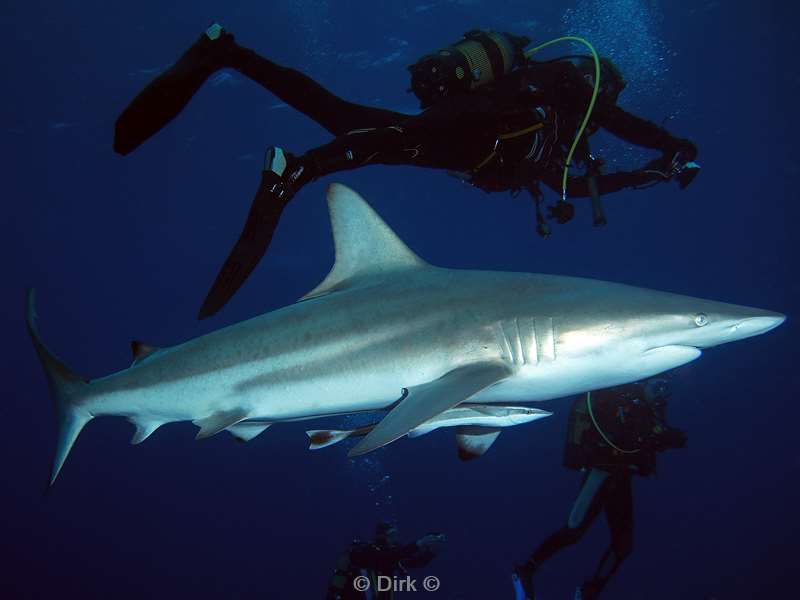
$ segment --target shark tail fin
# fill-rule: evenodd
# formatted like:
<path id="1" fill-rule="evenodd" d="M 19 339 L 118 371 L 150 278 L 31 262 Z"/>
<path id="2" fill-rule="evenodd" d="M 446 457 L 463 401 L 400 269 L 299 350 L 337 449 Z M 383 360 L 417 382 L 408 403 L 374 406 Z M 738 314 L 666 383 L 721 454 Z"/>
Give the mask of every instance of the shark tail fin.
<path id="1" fill-rule="evenodd" d="M 81 408 L 80 400 L 86 393 L 89 384 L 88 380 L 78 376 L 51 353 L 41 340 L 36 325 L 35 297 L 34 290 L 29 290 L 27 297 L 27 328 L 44 370 L 53 401 L 58 422 L 58 441 L 51 474 L 50 485 L 54 483 L 69 452 L 83 427 L 93 416 Z"/>

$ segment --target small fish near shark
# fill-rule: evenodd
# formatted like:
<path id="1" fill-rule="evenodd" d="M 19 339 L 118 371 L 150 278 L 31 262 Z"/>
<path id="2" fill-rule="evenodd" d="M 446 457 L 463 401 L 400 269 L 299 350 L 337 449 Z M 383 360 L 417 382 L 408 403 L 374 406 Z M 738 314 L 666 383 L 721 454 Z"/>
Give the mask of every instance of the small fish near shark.
<path id="1" fill-rule="evenodd" d="M 33 292 L 28 294 L 27 327 L 43 367 L 56 409 L 59 433 L 51 477 L 52 485 L 80 431 L 95 416 L 109 415 L 127 418 L 136 428 L 132 441 L 139 444 L 166 422 L 190 421 L 199 427 L 198 440 L 226 430 L 242 440 L 252 439 L 273 424 L 370 411 L 389 410 L 348 453 L 355 457 L 437 423 L 457 423 L 455 408 L 544 401 L 639 380 L 696 360 L 706 348 L 766 333 L 784 322 L 784 314 L 614 283 L 554 275 L 449 269 L 432 266 L 414 254 L 357 193 L 341 184 L 331 184 L 327 194 L 335 245 L 335 264 L 325 279 L 296 303 L 165 349 L 134 343 L 135 361 L 122 371 L 91 381 L 75 374 L 48 350 L 37 332 Z M 496 412 L 494 425 L 464 425 L 468 440 L 483 440 L 475 447 L 484 449 L 496 438 L 502 421 Z"/>
<path id="2" fill-rule="evenodd" d="M 424 435 L 440 428 L 456 427 L 456 438 L 460 459 L 471 460 L 484 454 L 498 437 L 502 428 L 514 426 L 551 416 L 551 412 L 536 408 L 517 406 L 489 405 L 464 404 L 447 410 L 407 432 L 407 437 L 412 438 Z M 379 423 L 375 423 L 350 430 L 310 430 L 306 432 L 310 441 L 309 449 L 315 450 L 330 446 L 346 439 L 368 435 Z"/>

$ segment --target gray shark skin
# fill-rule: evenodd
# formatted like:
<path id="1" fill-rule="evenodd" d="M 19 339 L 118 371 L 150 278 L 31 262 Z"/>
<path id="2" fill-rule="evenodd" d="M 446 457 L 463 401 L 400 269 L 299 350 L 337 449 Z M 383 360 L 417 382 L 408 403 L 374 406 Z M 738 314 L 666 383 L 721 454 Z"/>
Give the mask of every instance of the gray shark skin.
<path id="1" fill-rule="evenodd" d="M 702 349 L 759 335 L 779 326 L 786 318 L 779 313 L 602 281 L 550 275 L 446 269 L 428 265 L 408 248 L 355 191 L 334 183 L 327 191 L 337 257 L 333 269 L 322 283 L 296 303 L 169 348 L 155 349 L 137 345 L 137 358 L 128 369 L 91 381 L 76 376 L 45 347 L 37 332 L 32 292 L 28 302 L 28 329 L 47 376 L 60 427 L 51 480 L 52 485 L 82 427 L 96 415 L 126 416 L 137 428 L 132 443 L 140 443 L 164 422 L 191 421 L 200 427 L 198 439 L 226 430 L 243 439 L 250 439 L 272 424 L 354 412 L 390 409 L 385 418 L 349 452 L 353 457 L 392 442 L 434 417 L 464 402 L 481 404 L 543 401 L 634 381 L 680 366 L 699 357 Z"/>

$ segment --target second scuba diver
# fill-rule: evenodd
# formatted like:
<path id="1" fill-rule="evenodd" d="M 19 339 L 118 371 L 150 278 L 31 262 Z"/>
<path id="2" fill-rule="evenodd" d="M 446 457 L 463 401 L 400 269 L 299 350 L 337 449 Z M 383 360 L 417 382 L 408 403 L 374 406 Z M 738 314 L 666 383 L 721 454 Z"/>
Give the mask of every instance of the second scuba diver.
<path id="1" fill-rule="evenodd" d="M 351 103 L 336 96 L 304 74 L 279 65 L 236 43 L 233 35 L 214 23 L 175 63 L 140 92 L 116 121 L 114 150 L 127 155 L 176 117 L 208 78 L 222 68 L 233 68 L 318 123 L 336 137 L 332 142 L 297 156 L 277 147 L 268 148 L 262 175 L 244 227 L 201 307 L 199 318 L 210 316 L 222 308 L 249 276 L 266 251 L 283 210 L 302 186 L 327 174 L 374 164 L 410 165 L 448 170 L 469 183 L 487 191 L 528 191 L 535 198 L 540 235 L 550 233 L 542 213 L 539 181 L 559 192 L 562 196 L 549 215 L 561 223 L 571 220 L 574 210 L 565 196 L 588 197 L 674 179 L 685 188 L 699 172 L 696 147 L 691 141 L 675 137 L 660 126 L 624 111 L 615 103 L 626 82 L 610 60 L 600 59 L 600 80 L 596 78 L 595 62 L 584 57 L 570 57 L 542 62 L 530 60 L 523 51 L 530 39 L 505 33 L 473 31 L 453 45 L 422 58 L 410 67 L 413 91 L 420 100 L 423 113 L 412 115 Z M 586 138 L 601 127 L 627 142 L 662 152 L 662 156 L 636 171 L 601 174 L 600 161 L 591 154 Z M 586 166 L 586 176 L 566 178 L 570 159 L 576 149 L 575 158 Z M 584 123 L 595 89 L 600 90 L 590 119 Z M 595 201 L 595 224 L 605 222 Z M 586 124 L 586 136 L 578 135 Z"/>
<path id="2" fill-rule="evenodd" d="M 408 544 L 400 544 L 397 527 L 382 520 L 376 527 L 375 539 L 372 543 L 356 540 L 352 543 L 347 552 L 339 557 L 335 571 L 329 582 L 326 600 L 341 600 L 390 599 L 395 598 L 393 582 L 394 578 L 407 574 L 409 568 L 423 568 L 435 557 L 447 537 L 441 533 L 429 533 L 415 541 Z"/>
<path id="3" fill-rule="evenodd" d="M 570 413 L 564 459 L 565 467 L 585 472 L 581 487 L 566 524 L 544 540 L 525 563 L 516 567 L 512 576 L 517 600 L 535 600 L 534 577 L 544 562 L 560 551 L 580 540 L 602 511 L 605 515 L 611 535 L 611 543 L 599 562 L 593 575 L 577 589 L 575 600 L 595 600 L 633 549 L 633 504 L 631 483 L 633 475 L 648 476 L 656 472 L 656 454 L 668 449 L 685 448 L 687 437 L 683 431 L 666 425 L 666 406 L 671 394 L 668 381 L 655 378 L 642 383 L 630 384 L 581 395 L 574 403 Z"/>

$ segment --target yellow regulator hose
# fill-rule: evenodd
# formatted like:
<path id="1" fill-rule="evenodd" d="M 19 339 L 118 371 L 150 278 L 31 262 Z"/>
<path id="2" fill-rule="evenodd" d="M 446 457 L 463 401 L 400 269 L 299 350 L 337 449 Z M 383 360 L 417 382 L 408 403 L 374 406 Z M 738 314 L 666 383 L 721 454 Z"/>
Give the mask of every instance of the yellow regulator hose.
<path id="1" fill-rule="evenodd" d="M 581 137 L 591 117 L 599 90 L 600 80 L 600 61 L 595 49 L 586 39 L 575 36 L 565 36 L 554 39 L 529 50 L 525 52 L 526 58 L 530 58 L 536 53 L 545 48 L 558 43 L 568 41 L 572 41 L 581 43 L 588 47 L 591 52 L 594 62 L 595 67 L 594 86 L 593 91 L 586 114 L 571 146 L 566 159 L 562 180 L 562 201 L 566 201 L 567 197 L 567 186 L 569 167 L 574 153 Z"/>

